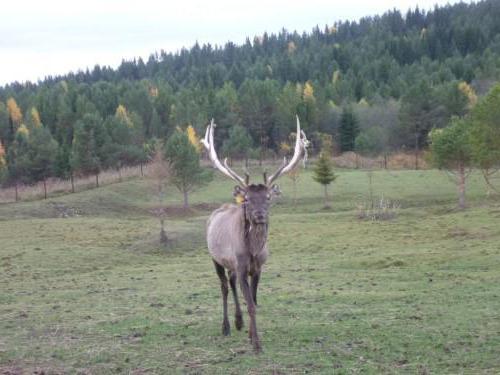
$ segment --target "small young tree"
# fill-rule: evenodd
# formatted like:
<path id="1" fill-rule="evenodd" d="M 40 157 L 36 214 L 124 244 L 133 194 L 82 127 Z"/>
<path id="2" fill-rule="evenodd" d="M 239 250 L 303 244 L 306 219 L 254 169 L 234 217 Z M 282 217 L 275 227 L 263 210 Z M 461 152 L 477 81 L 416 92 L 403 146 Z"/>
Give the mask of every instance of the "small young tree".
<path id="1" fill-rule="evenodd" d="M 170 167 L 164 156 L 164 146 L 162 142 L 158 141 L 152 146 L 152 156 L 148 176 L 152 179 L 155 193 L 158 197 L 159 207 L 153 211 L 154 215 L 160 220 L 160 243 L 165 244 L 169 241 L 164 226 L 164 222 L 167 215 L 163 206 L 165 191 L 165 186 L 170 173 Z"/>
<path id="2" fill-rule="evenodd" d="M 470 118 L 460 118 L 454 117 L 448 127 L 441 129 L 435 129 L 430 132 L 429 137 L 431 142 L 430 147 L 432 161 L 435 166 L 448 172 L 457 186 L 458 190 L 458 205 L 460 209 L 465 209 L 466 180 L 470 173 L 472 162 L 472 149 L 470 141 Z"/>
<path id="3" fill-rule="evenodd" d="M 176 131 L 169 138 L 165 146 L 165 157 L 171 167 L 171 173 L 170 180 L 183 195 L 184 206 L 185 210 L 189 207 L 188 194 L 198 187 L 206 184 L 212 179 L 212 175 L 211 171 L 203 169 L 200 165 L 200 161 L 199 154 L 189 140 L 187 134 L 181 131 Z"/>
<path id="4" fill-rule="evenodd" d="M 330 155 L 326 152 L 321 152 L 319 158 L 313 171 L 313 179 L 324 187 L 324 207 L 329 209 L 328 198 L 328 185 L 335 181 L 337 177 L 333 171 L 333 169 Z"/>
<path id="5" fill-rule="evenodd" d="M 491 181 L 491 177 L 497 172 L 500 167 L 500 86 L 498 83 L 474 108 L 471 113 L 472 124 L 471 135 L 471 139 L 474 162 L 482 171 L 485 181 L 490 189 L 497 190 Z"/>
<path id="6" fill-rule="evenodd" d="M 71 145 L 64 144 L 58 148 L 57 153 L 55 158 L 54 169 L 54 175 L 59 178 L 64 179 L 70 179 L 71 185 L 71 192 L 74 193 L 75 191 L 74 183 L 73 172 L 70 160 L 71 156 Z"/>
<path id="7" fill-rule="evenodd" d="M 300 168 L 295 168 L 288 172 L 286 176 L 292 181 L 293 189 L 293 205 L 296 206 L 297 204 L 297 184 L 300 178 Z"/>

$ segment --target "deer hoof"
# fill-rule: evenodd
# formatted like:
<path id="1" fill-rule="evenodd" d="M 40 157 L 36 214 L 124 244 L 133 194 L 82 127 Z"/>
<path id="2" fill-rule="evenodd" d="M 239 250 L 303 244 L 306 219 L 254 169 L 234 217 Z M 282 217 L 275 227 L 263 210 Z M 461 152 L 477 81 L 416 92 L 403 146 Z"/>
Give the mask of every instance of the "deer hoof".
<path id="1" fill-rule="evenodd" d="M 229 336 L 230 334 L 230 326 L 228 321 L 224 321 L 222 327 L 222 334 L 225 336 Z"/>
<path id="2" fill-rule="evenodd" d="M 260 342 L 256 342 L 255 344 L 254 342 L 253 349 L 255 354 L 261 354 L 262 352 L 262 348 Z"/>

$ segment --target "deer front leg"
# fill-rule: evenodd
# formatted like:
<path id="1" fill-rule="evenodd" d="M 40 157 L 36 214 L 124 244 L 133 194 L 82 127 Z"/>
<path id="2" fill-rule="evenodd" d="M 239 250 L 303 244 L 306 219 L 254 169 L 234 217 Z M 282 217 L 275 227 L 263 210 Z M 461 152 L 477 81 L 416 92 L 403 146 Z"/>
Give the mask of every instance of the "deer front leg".
<path id="1" fill-rule="evenodd" d="M 251 281 L 252 285 L 252 294 L 255 305 L 257 306 L 257 291 L 260 278 L 261 271 L 259 270 L 258 270 L 253 273 Z"/>
<path id="2" fill-rule="evenodd" d="M 260 353 L 262 349 L 258 335 L 256 324 L 256 308 L 248 281 L 248 275 L 246 266 L 238 268 L 238 277 L 240 281 L 240 287 L 244 296 L 245 300 L 247 304 L 247 308 L 250 319 L 249 330 L 249 335 L 255 352 Z"/>

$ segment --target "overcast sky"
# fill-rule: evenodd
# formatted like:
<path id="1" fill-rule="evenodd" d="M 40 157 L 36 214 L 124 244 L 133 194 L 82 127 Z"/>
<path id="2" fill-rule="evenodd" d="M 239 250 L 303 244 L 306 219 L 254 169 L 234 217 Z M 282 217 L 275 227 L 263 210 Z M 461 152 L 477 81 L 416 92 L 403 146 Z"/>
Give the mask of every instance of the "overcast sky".
<path id="1" fill-rule="evenodd" d="M 209 42 L 213 45 L 231 41 L 241 44 L 247 36 L 251 38 L 264 32 L 277 32 L 283 27 L 290 31 L 309 31 L 316 25 L 330 25 L 339 20 L 356 20 L 364 16 L 380 14 L 389 9 L 398 8 L 404 13 L 417 5 L 422 9 L 429 10 L 436 4 L 457 3 L 453 0 L 311 0 L 305 1 L 263 0 L 243 1 L 215 0 L 211 1 L 185 0 L 173 3 L 159 0 L 13 0 L 2 2 L 0 28 L 0 85 L 14 81 L 35 81 L 49 75 L 61 74 L 81 69 L 92 68 L 95 64 L 117 66 L 121 60 L 141 56 L 145 59 L 153 52 L 163 50 L 173 53 L 184 46 L 189 48 L 197 41 L 201 44 Z"/>

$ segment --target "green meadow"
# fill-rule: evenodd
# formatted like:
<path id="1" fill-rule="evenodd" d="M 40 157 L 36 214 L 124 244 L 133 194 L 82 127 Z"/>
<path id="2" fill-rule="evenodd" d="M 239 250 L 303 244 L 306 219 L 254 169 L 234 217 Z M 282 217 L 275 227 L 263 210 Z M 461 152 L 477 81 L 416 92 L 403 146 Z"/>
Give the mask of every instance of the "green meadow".
<path id="1" fill-rule="evenodd" d="M 166 195 L 167 212 L 166 229 L 171 241 L 166 248 L 158 243 L 159 224 L 149 211 L 159 205 L 150 180 L 134 179 L 79 193 L 0 206 L 0 374 L 114 374 L 317 374 L 497 374 L 500 370 L 500 198 L 488 195 L 479 173 L 471 176 L 468 188 L 468 210 L 456 210 L 455 186 L 439 171 L 373 171 L 373 195 L 377 201 L 382 197 L 398 203 L 395 219 L 380 221 L 358 219 L 358 205 L 368 202 L 369 190 L 367 171 L 340 170 L 338 180 L 330 187 L 332 209 L 322 209 L 322 187 L 314 182 L 309 171 L 302 172 L 297 188 L 297 203 L 293 204 L 291 180 L 284 176 L 280 181 L 283 194 L 272 207 L 269 243 L 271 255 L 261 278 L 257 319 L 264 352 L 254 356 L 245 331 L 234 330 L 232 298 L 230 304 L 232 330 L 230 338 L 221 336 L 222 310 L 219 282 L 205 245 L 205 221 L 213 208 L 232 199 L 232 183 L 219 176 L 210 184 L 191 195 L 192 210 L 184 212 L 180 209 L 181 195 L 170 187 Z"/>

